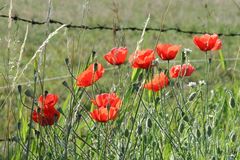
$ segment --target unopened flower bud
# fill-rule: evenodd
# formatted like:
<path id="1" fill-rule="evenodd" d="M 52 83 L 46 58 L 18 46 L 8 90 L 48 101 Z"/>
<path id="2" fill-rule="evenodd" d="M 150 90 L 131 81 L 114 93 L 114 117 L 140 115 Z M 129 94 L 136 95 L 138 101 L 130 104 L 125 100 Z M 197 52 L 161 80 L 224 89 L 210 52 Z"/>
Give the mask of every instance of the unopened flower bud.
<path id="1" fill-rule="evenodd" d="M 129 130 L 127 129 L 126 128 L 124 133 L 125 137 L 128 137 L 129 135 Z"/>
<path id="2" fill-rule="evenodd" d="M 20 85 L 18 85 L 17 87 L 18 89 L 18 91 L 21 95 L 22 90 L 22 86 Z"/>
<path id="3" fill-rule="evenodd" d="M 67 58 L 65 58 L 65 63 L 68 67 L 69 63 L 69 59 Z"/>
<path id="4" fill-rule="evenodd" d="M 98 63 L 94 63 L 94 71 L 95 73 L 98 69 Z"/>
<path id="5" fill-rule="evenodd" d="M 62 84 L 67 88 L 69 88 L 68 83 L 65 81 L 63 81 Z"/>
<path id="6" fill-rule="evenodd" d="M 232 97 L 230 97 L 229 102 L 229 106 L 232 108 L 236 107 L 235 106 L 235 99 Z"/>
<path id="7" fill-rule="evenodd" d="M 142 126 L 140 124 L 137 128 L 137 132 L 139 136 L 140 135 L 142 134 Z"/>
<path id="8" fill-rule="evenodd" d="M 212 130 L 211 126 L 207 126 L 207 135 L 210 137 L 212 134 Z"/>
<path id="9" fill-rule="evenodd" d="M 194 93 L 191 93 L 188 99 L 190 101 L 192 101 L 196 96 L 196 92 L 192 92 Z"/>
<path id="10" fill-rule="evenodd" d="M 33 97 L 33 92 L 31 90 L 27 89 L 25 92 L 25 95 L 28 97 L 33 98 L 34 96 Z"/>
<path id="11" fill-rule="evenodd" d="M 92 50 L 92 58 L 94 58 L 96 54 L 96 51 L 94 50 Z"/>
<path id="12" fill-rule="evenodd" d="M 147 127 L 150 128 L 152 127 L 152 122 L 150 118 L 148 118 L 147 121 Z"/>
<path id="13" fill-rule="evenodd" d="M 198 128 L 196 134 L 197 138 L 200 138 L 201 137 L 201 133 L 199 129 Z"/>

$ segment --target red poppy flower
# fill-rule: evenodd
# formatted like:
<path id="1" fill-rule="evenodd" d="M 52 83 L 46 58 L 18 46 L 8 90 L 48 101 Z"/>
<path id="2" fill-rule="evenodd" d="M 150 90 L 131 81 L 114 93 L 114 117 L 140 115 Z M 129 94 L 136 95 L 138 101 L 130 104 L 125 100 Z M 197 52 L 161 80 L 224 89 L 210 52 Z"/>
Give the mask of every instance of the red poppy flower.
<path id="1" fill-rule="evenodd" d="M 43 96 L 41 95 L 38 99 L 38 103 L 39 101 L 40 106 L 45 106 L 45 105 L 49 106 L 53 106 L 57 103 L 58 99 L 58 96 L 54 94 L 47 94 L 47 96 Z"/>
<path id="2" fill-rule="evenodd" d="M 182 65 L 178 65 L 171 67 L 170 72 L 170 76 L 173 78 L 177 78 L 179 75 L 180 77 L 187 76 L 191 76 L 191 75 L 195 70 L 195 68 L 190 64 L 184 64 L 181 66 Z"/>
<path id="3" fill-rule="evenodd" d="M 92 100 L 92 103 L 100 108 L 102 107 L 106 108 L 107 107 L 113 107 L 119 109 L 121 105 L 122 102 L 120 98 L 114 93 L 102 93 L 104 94 L 100 94 L 96 96 L 95 100 Z"/>
<path id="4" fill-rule="evenodd" d="M 109 107 L 120 108 L 121 104 L 122 104 L 122 100 L 114 93 L 104 93 L 97 95 L 95 99 L 92 100 L 92 102 L 94 105 L 100 107 L 98 108 L 102 107 L 106 107 L 105 108 L 109 106 Z"/>
<path id="5" fill-rule="evenodd" d="M 35 109 L 32 114 L 32 118 L 35 122 L 40 124 L 41 126 L 52 125 L 54 124 L 54 122 L 58 121 L 59 117 L 60 117 L 60 113 L 53 107 L 50 106 L 46 107 L 47 106 L 40 108 L 37 110 Z"/>
<path id="6" fill-rule="evenodd" d="M 82 87 L 87 87 L 91 85 L 95 82 L 99 80 L 103 75 L 105 71 L 103 67 L 100 63 L 94 63 L 96 64 L 92 64 L 84 71 L 77 77 L 77 86 Z"/>
<path id="7" fill-rule="evenodd" d="M 92 118 L 98 122 L 106 122 L 110 120 L 114 120 L 116 117 L 119 109 L 122 103 L 122 100 L 114 93 L 105 93 L 97 95 L 95 99 L 91 101 L 91 102 L 99 108 L 94 110 L 90 113 Z"/>
<path id="8" fill-rule="evenodd" d="M 152 64 L 152 61 L 155 59 L 154 50 L 148 49 L 144 50 L 141 51 L 139 50 L 135 53 L 130 56 L 129 61 L 131 64 L 133 68 L 140 68 L 145 69 L 149 68 Z"/>
<path id="9" fill-rule="evenodd" d="M 100 108 L 93 110 L 90 114 L 93 119 L 98 122 L 106 122 L 110 120 L 115 120 L 116 116 L 117 118 L 118 109 L 114 107 L 110 107 L 109 110 L 109 112 L 107 108 L 101 107 Z"/>
<path id="10" fill-rule="evenodd" d="M 175 58 L 177 54 L 181 47 L 180 45 L 164 44 L 158 44 L 156 48 L 156 50 L 159 56 L 162 60 L 171 60 Z"/>
<path id="11" fill-rule="evenodd" d="M 33 121 L 40 124 L 41 126 L 52 125 L 54 124 L 54 122 L 58 121 L 58 120 L 60 116 L 60 112 L 55 109 L 54 106 L 57 103 L 58 99 L 57 95 L 52 94 L 48 94 L 44 99 L 43 96 L 40 96 L 38 100 L 40 105 L 40 108 L 39 106 L 37 110 L 36 107 L 33 111 L 32 116 Z"/>
<path id="12" fill-rule="evenodd" d="M 110 64 L 115 65 L 120 65 L 124 63 L 125 62 L 128 51 L 128 50 L 129 49 L 125 48 L 119 47 L 121 48 L 114 48 L 109 52 L 105 55 L 104 56 L 105 60 L 109 62 Z"/>
<path id="13" fill-rule="evenodd" d="M 213 48 L 212 47 L 212 51 L 215 51 L 221 49 L 222 45 L 222 41 L 219 39 L 218 39 L 215 44 Z"/>
<path id="14" fill-rule="evenodd" d="M 202 51 L 208 51 L 212 50 L 212 51 L 221 49 L 222 45 L 222 43 L 220 39 L 218 39 L 218 35 L 216 34 L 211 35 L 207 34 L 205 34 L 199 37 L 197 36 L 194 36 L 193 41 L 198 48 Z"/>
<path id="15" fill-rule="evenodd" d="M 144 85 L 144 89 L 145 88 L 149 90 L 153 90 L 152 91 L 156 92 L 167 86 L 168 86 L 169 82 L 169 80 L 167 76 L 162 72 L 158 75 L 155 75 L 153 79 L 151 81 Z"/>

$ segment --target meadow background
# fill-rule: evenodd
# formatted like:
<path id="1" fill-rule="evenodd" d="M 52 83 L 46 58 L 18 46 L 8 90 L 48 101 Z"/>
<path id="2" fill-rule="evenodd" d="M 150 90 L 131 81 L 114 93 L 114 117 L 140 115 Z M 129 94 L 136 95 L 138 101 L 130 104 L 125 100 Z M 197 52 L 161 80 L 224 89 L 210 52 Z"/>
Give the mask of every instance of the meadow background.
<path id="1" fill-rule="evenodd" d="M 11 14 L 30 20 L 45 21 L 49 18 L 60 21 L 67 24 L 94 26 L 102 25 L 103 26 L 137 27 L 142 28 L 149 14 L 150 14 L 150 19 L 148 27 L 159 28 L 165 28 L 174 27 L 189 31 L 200 31 L 210 33 L 223 33 L 227 34 L 240 32 L 240 0 L 130 0 L 52 0 L 13 0 Z M 69 58 L 75 74 L 79 73 L 78 68 L 79 64 L 86 62 L 87 57 L 95 50 L 97 59 L 105 65 L 107 65 L 102 56 L 112 48 L 119 46 L 127 46 L 130 54 L 135 51 L 137 43 L 142 33 L 138 31 L 120 31 L 116 32 L 109 30 L 89 30 L 69 28 L 64 28 L 49 41 L 44 51 L 46 54 L 46 60 L 45 79 L 53 79 L 45 82 L 45 88 L 52 93 L 58 93 L 60 100 L 60 105 L 67 96 L 61 84 L 63 80 L 69 81 L 69 74 L 64 61 L 65 58 Z M 7 135 L 14 135 L 17 125 L 12 112 L 16 111 L 18 93 L 16 88 L 10 96 L 11 87 L 16 71 L 20 51 L 28 26 L 28 32 L 22 57 L 19 68 L 23 68 L 46 38 L 48 34 L 54 31 L 59 25 L 54 24 L 34 25 L 18 21 L 12 21 L 10 28 L 8 18 L 0 17 L 0 106 L 0 139 L 5 140 Z M 211 68 L 210 85 L 210 89 L 222 90 L 226 88 L 233 91 L 237 103 L 239 92 L 239 77 L 240 69 L 239 65 L 240 43 L 240 36 L 221 36 L 223 47 L 222 52 L 224 57 L 222 60 L 217 51 L 213 56 L 213 60 Z M 192 41 L 194 35 L 171 31 L 165 32 L 147 31 L 144 36 L 144 40 L 140 48 L 154 48 L 157 42 L 166 43 L 181 44 L 183 48 L 189 48 L 193 50 L 190 61 L 195 66 L 198 71 L 187 80 L 194 81 L 202 80 L 204 76 L 203 62 L 204 56 L 194 45 Z M 24 83 L 26 88 L 31 86 L 31 82 L 33 79 L 33 64 L 32 62 L 19 80 L 15 83 L 19 84 Z M 105 91 L 109 91 L 111 87 L 110 82 L 114 83 L 118 80 L 118 75 L 111 76 L 109 83 L 109 77 L 114 71 L 109 70 L 99 84 Z M 10 6 L 10 1 L 4 0 L 0 0 L 0 15 L 8 15 Z M 3 140 L 0 144 L 0 159 L 6 155 L 5 143 Z M 234 122 L 235 130 L 239 136 L 239 130 L 240 119 Z M 181 59 L 179 53 L 177 60 Z M 162 68 L 167 67 L 163 63 Z M 131 69 L 126 66 L 128 72 Z M 9 107 L 11 111 L 7 115 Z M 238 140 L 236 146 L 240 145 Z M 224 62 L 224 66 L 219 62 Z M 171 64 L 177 64 L 176 61 Z"/>

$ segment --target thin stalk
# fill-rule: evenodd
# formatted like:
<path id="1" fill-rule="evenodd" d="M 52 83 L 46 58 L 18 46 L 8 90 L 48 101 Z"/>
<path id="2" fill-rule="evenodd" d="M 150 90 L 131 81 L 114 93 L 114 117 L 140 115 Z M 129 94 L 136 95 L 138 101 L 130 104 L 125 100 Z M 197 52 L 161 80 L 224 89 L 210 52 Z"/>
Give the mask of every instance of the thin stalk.
<path id="1" fill-rule="evenodd" d="M 124 152 L 123 155 L 122 159 L 124 160 L 129 146 L 130 141 L 133 131 L 137 116 L 140 106 L 141 100 L 140 100 L 139 100 L 136 111 L 135 112 L 135 113 L 132 125 L 130 133 L 128 137 L 127 144 Z M 143 88 L 140 95 L 140 99 L 142 98 L 143 94 Z"/>
<path id="2" fill-rule="evenodd" d="M 29 149 L 31 141 L 31 134 L 32 120 L 32 116 L 33 110 L 35 103 L 36 86 L 37 77 L 37 73 L 38 72 L 34 71 L 34 86 L 33 97 L 31 110 L 30 119 L 28 134 L 27 141 L 26 157 L 27 160 L 28 160 L 29 154 Z"/>
<path id="3" fill-rule="evenodd" d="M 168 59 L 167 64 L 167 75 L 169 78 L 170 74 L 170 61 Z"/>
<path id="4" fill-rule="evenodd" d="M 208 98 L 209 82 L 208 78 L 209 80 L 208 74 L 209 76 L 209 63 L 208 58 L 208 54 L 206 51 L 205 57 L 206 65 L 206 69 L 205 73 L 206 72 L 205 76 L 206 84 L 205 101 L 205 111 L 204 116 L 207 116 L 204 119 L 204 124 L 203 128 L 204 132 L 204 141 L 205 147 L 204 145 L 205 149 L 205 155 L 207 154 L 206 152 L 208 152 L 208 146 L 206 134 L 206 124 L 208 120 Z"/>

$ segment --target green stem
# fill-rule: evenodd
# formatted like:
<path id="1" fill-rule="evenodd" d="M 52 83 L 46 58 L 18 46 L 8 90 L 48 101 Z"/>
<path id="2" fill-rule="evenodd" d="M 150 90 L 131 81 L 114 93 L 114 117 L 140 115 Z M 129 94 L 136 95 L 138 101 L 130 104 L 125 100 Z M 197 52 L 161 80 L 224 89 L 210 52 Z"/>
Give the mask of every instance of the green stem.
<path id="1" fill-rule="evenodd" d="M 204 119 L 204 123 L 203 127 L 204 133 L 204 139 L 205 155 L 208 153 L 206 153 L 208 150 L 208 146 L 206 134 L 206 124 L 208 120 L 208 95 L 209 85 L 208 87 L 209 83 L 208 85 L 209 81 L 208 79 L 209 77 L 208 78 L 209 72 L 209 65 L 208 58 L 208 54 L 206 51 L 205 57 L 206 65 L 206 69 L 205 73 L 206 72 L 205 76 L 206 84 L 205 101 L 205 105 L 204 109 L 205 107 L 204 116 L 205 116 Z"/>
<path id="2" fill-rule="evenodd" d="M 26 157 L 26 160 L 28 160 L 29 154 L 29 149 L 31 141 L 31 134 L 32 120 L 32 115 L 35 103 L 36 86 L 37 77 L 36 73 L 37 75 L 36 69 L 34 72 L 34 88 L 33 97 L 31 110 L 30 119 L 28 134 L 27 141 Z"/>
<path id="3" fill-rule="evenodd" d="M 168 78 L 170 75 L 170 61 L 168 59 L 167 64 L 168 62 L 167 68 L 168 66 L 167 71 L 168 69 L 167 74 Z"/>
<path id="4" fill-rule="evenodd" d="M 140 95 L 139 95 L 140 99 L 137 106 L 137 109 L 136 109 L 133 121 L 130 133 L 128 137 L 127 144 L 125 150 L 123 154 L 122 160 L 124 160 L 128 149 L 131 138 L 133 132 L 134 126 L 136 122 L 137 115 L 140 107 L 141 101 L 144 91 L 142 88 Z M 150 69 L 149 71 L 148 69 L 146 77 L 148 77 L 149 73 L 150 73 Z M 140 87 L 139 91 L 141 89 Z M 136 93 L 138 94 L 140 93 Z"/>

